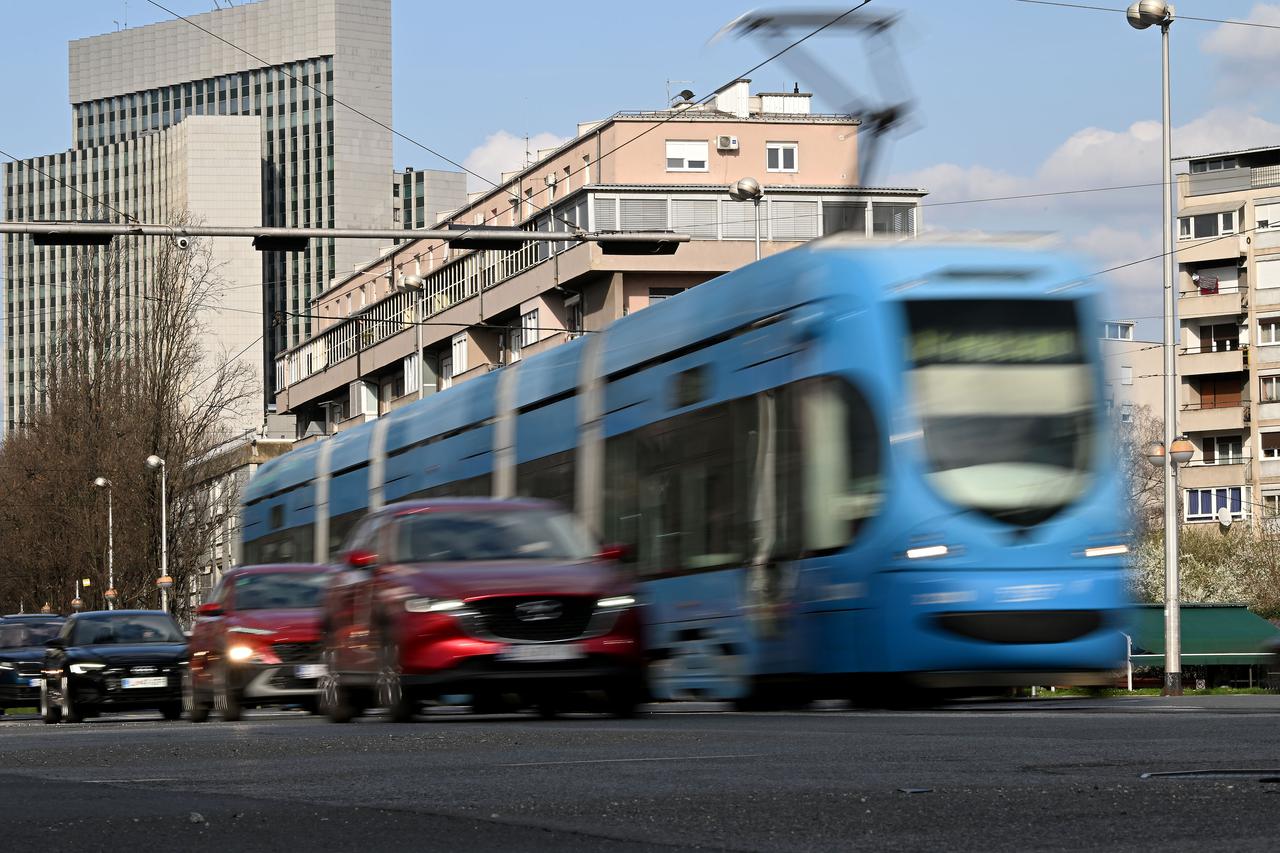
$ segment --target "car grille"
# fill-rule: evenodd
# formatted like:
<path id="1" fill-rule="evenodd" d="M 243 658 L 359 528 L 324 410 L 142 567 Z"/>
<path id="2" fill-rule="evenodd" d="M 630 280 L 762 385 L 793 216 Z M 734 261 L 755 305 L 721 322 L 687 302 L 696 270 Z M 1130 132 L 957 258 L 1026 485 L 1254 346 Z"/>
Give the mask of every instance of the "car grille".
<path id="1" fill-rule="evenodd" d="M 289 664 L 302 663 L 315 663 L 321 660 L 321 644 L 317 642 L 291 643 L 280 642 L 273 644 L 272 649 L 281 662 Z"/>
<path id="2" fill-rule="evenodd" d="M 553 641 L 574 639 L 586 633 L 596 606 L 595 598 L 569 597 L 558 598 L 536 597 L 497 597 L 468 602 L 468 606 L 477 612 L 479 625 L 483 631 L 495 637 L 523 641 Z M 554 612 L 553 617 L 531 620 L 522 617 L 521 605 L 542 605 L 533 609 Z"/>

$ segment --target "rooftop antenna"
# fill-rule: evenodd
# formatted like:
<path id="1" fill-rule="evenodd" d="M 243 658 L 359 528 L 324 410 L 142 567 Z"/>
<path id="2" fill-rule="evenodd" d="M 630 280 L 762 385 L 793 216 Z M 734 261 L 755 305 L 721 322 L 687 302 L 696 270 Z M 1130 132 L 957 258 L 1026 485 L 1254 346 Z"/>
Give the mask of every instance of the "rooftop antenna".
<path id="1" fill-rule="evenodd" d="M 899 18 L 896 14 L 850 13 L 844 10 L 800 11 L 785 9 L 776 12 L 758 11 L 745 14 L 726 25 L 711 39 L 713 43 L 730 34 L 740 37 L 751 36 L 759 39 L 770 55 L 782 51 L 781 58 L 798 76 L 810 82 L 814 91 L 862 121 L 858 134 L 858 182 L 867 186 L 875 170 L 881 142 L 890 134 L 903 134 L 914 129 L 909 120 L 912 99 L 907 86 L 905 72 L 892 39 L 892 28 Z M 829 67 L 809 52 L 809 45 L 792 44 L 796 36 L 810 34 L 819 27 L 832 32 L 841 31 L 865 35 L 868 40 L 868 61 L 880 98 L 874 101 L 861 96 L 846 78 L 852 76 Z"/>
<path id="2" fill-rule="evenodd" d="M 684 80 L 668 79 L 666 82 L 666 93 L 667 97 L 666 102 L 667 106 L 672 106 L 673 97 L 671 91 L 671 85 L 674 83 L 682 83 L 691 84 L 696 81 L 690 80 Z M 678 97 L 685 101 L 692 100 L 693 96 L 692 90 L 684 89 L 679 92 Z"/>
<path id="3" fill-rule="evenodd" d="M 524 167 L 528 167 L 531 163 L 531 156 L 529 136 L 527 132 L 524 137 L 525 145 L 525 152 Z"/>

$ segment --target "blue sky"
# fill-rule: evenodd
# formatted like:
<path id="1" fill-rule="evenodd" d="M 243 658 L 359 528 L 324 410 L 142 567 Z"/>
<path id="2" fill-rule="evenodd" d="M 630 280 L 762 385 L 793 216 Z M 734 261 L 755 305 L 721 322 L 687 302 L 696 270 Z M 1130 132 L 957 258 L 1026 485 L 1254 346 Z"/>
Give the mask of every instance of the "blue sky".
<path id="1" fill-rule="evenodd" d="M 934 192 L 927 202 L 1158 181 L 1159 34 L 1132 30 L 1118 14 L 1039 6 L 1006 0 L 873 0 L 867 10 L 903 12 L 899 49 L 915 99 L 917 131 L 894 145 L 880 183 L 913 183 Z M 487 173 L 520 161 L 526 134 L 543 143 L 572 134 L 575 124 L 625 109 L 661 107 L 668 78 L 695 81 L 672 85 L 704 94 L 765 58 L 763 46 L 750 40 L 707 41 L 722 25 L 751 7 L 743 0 L 649 0 L 641 5 L 568 0 L 546 5 L 500 0 L 463 4 L 416 0 L 394 0 L 394 124 L 402 133 Z M 1280 142 L 1279 31 L 1184 21 L 1174 24 L 1172 41 L 1174 154 Z M 22 157 L 62 150 L 70 143 L 65 59 L 69 40 L 115 29 L 125 15 L 125 0 L 6 0 L 0 47 L 0 149 Z M 1149 188 L 1017 202 L 957 205 L 926 210 L 927 225 L 948 229 L 1054 231 L 1065 246 L 1099 268 L 1159 252 L 1159 189 Z M 1142 318 L 1159 314 L 1158 261 L 1129 269 L 1114 277 L 1115 313 Z M 1280 22 L 1280 6 L 1228 0 L 1180 0 L 1181 15 Z M 855 82 L 870 78 L 862 42 L 841 36 L 813 40 L 816 53 Z M 756 88 L 789 88 L 797 76 L 779 60 L 752 74 Z M 443 169 L 446 165 L 407 143 L 397 142 L 396 164 Z M 169 17 L 143 0 L 128 0 L 128 24 L 135 27 Z M 162 0 L 182 15 L 212 10 L 214 0 Z M 1141 320 L 1147 335 L 1158 335 L 1157 323 Z"/>

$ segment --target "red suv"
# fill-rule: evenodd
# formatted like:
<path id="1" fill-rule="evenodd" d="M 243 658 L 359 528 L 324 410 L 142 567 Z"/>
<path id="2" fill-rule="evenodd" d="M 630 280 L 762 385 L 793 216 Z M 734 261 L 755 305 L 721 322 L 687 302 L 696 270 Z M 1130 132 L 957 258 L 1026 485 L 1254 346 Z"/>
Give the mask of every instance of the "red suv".
<path id="1" fill-rule="evenodd" d="M 348 536 L 343 563 L 336 570 L 325 601 L 325 674 L 322 678 L 321 705 L 332 721 L 345 723 L 370 706 L 386 707 L 395 721 L 410 721 L 422 700 L 469 694 L 474 712 L 488 713 L 531 704 L 550 717 L 573 695 L 601 692 L 612 714 L 631 716 L 644 695 L 641 643 L 633 587 L 616 565 L 615 554 L 598 551 L 572 515 L 550 503 L 532 500 L 443 499 L 394 504 L 368 515 Z"/>
<path id="2" fill-rule="evenodd" d="M 330 574 L 328 567 L 303 564 L 286 564 L 241 567 L 227 571 L 207 602 L 197 609 L 197 617 L 190 640 L 190 667 L 184 683 L 184 704 L 193 722 L 206 721 L 215 707 L 224 721 L 238 721 L 244 708 L 272 704 L 301 704 L 314 710 L 319 678 L 323 670 L 320 639 L 321 605 Z"/>

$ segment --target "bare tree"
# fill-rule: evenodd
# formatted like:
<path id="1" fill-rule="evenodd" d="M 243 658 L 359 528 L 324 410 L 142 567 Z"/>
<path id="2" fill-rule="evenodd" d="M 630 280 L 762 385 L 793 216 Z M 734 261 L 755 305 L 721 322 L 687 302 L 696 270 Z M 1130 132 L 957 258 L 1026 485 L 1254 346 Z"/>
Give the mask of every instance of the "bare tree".
<path id="1" fill-rule="evenodd" d="M 226 426 L 253 405 L 260 391 L 255 369 L 228 354 L 206 351 L 206 319 L 217 306 L 222 283 L 208 247 L 198 242 L 184 250 L 163 239 L 82 250 L 59 323 L 57 344 L 43 367 L 42 405 L 25 428 L 14 433 L 0 448 L 0 552 L 18 556 L 0 575 L 0 610 L 46 603 L 65 613 L 81 579 L 90 578 L 85 607 L 106 606 L 101 594 L 107 589 L 105 493 L 91 484 L 99 475 L 111 481 L 114 500 L 115 580 L 120 606 L 155 607 L 160 560 L 160 479 L 142 464 L 153 453 L 167 460 L 169 572 L 177 590 L 188 588 L 236 497 L 208 489 L 210 451 L 228 437 Z M 175 611 L 182 617 L 186 596 L 174 596 Z"/>

